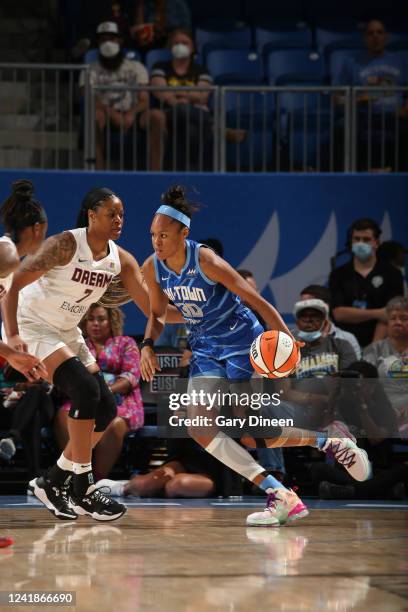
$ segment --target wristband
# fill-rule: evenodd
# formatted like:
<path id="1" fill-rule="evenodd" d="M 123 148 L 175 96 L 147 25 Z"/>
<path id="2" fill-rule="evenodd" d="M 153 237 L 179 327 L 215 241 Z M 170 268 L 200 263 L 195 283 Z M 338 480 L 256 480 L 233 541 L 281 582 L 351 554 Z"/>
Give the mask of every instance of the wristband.
<path id="1" fill-rule="evenodd" d="M 142 342 L 140 346 L 140 350 L 147 346 L 151 348 L 153 348 L 154 344 L 154 341 L 150 338 L 145 338 Z"/>

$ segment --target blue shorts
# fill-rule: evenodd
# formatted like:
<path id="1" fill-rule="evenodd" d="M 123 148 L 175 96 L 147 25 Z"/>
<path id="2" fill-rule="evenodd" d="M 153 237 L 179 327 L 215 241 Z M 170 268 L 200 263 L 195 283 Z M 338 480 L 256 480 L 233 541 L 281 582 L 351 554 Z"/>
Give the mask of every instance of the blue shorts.
<path id="1" fill-rule="evenodd" d="M 234 355 L 223 360 L 218 360 L 209 356 L 195 355 L 193 354 L 190 365 L 190 378 L 201 377 L 214 377 L 226 379 L 232 381 L 245 381 L 250 379 L 253 375 L 254 371 L 250 363 L 249 354 L 249 349 L 246 354 Z"/>

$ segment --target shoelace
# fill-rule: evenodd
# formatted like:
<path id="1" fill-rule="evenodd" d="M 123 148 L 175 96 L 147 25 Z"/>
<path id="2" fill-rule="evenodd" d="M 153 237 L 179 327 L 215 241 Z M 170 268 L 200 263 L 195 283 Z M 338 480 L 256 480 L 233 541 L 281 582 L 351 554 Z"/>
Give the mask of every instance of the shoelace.
<path id="1" fill-rule="evenodd" d="M 101 489 L 107 489 L 107 493 L 111 491 L 110 487 L 102 487 L 98 489 L 96 489 L 91 493 L 90 497 L 106 505 L 111 505 L 114 503 L 112 499 L 106 495 L 101 492 Z"/>
<path id="2" fill-rule="evenodd" d="M 279 497 L 273 492 L 269 494 L 268 495 L 266 502 L 266 506 L 265 510 L 269 510 L 270 511 L 276 510 L 277 502 L 277 501 L 281 501 Z"/>
<path id="3" fill-rule="evenodd" d="M 334 458 L 342 465 L 347 468 L 351 468 L 356 462 L 355 455 L 355 451 L 341 446 L 341 442 L 330 442 L 329 446 L 327 447 L 326 452 L 329 458 Z"/>

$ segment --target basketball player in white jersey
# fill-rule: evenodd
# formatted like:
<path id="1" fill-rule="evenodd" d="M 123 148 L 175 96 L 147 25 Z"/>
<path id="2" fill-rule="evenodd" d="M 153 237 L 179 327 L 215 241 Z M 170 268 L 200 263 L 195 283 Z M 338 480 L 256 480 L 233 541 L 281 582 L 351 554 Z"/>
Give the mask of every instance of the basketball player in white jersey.
<path id="1" fill-rule="evenodd" d="M 59 519 L 76 519 L 78 515 L 89 515 L 97 520 L 108 521 L 118 519 L 127 509 L 94 487 L 91 460 L 92 448 L 97 444 L 107 426 L 117 413 L 113 395 L 106 383 L 78 328 L 78 324 L 90 305 L 100 299 L 115 276 L 119 276 L 131 298 L 145 314 L 149 314 L 149 299 L 138 264 L 132 255 L 116 245 L 114 241 L 120 237 L 123 225 L 123 203 L 109 188 L 92 189 L 84 198 L 77 223 L 78 229 L 66 231 L 47 239 L 37 254 L 26 259 L 15 276 L 6 300 L 5 325 L 8 342 L 13 348 L 22 349 L 25 342 L 30 351 L 43 361 L 48 372 L 48 378 L 71 398 L 72 405 L 68 421 L 70 439 L 57 463 L 45 475 L 29 482 L 32 492 Z"/>
<path id="2" fill-rule="evenodd" d="M 0 306 L 12 283 L 13 275 L 20 263 L 20 258 L 36 252 L 43 241 L 47 230 L 47 219 L 45 211 L 40 203 L 33 199 L 34 186 L 30 181 L 19 180 L 12 183 L 12 193 L 4 202 L 0 211 L 1 221 L 5 228 L 6 232 L 0 239 Z M 0 356 L 4 357 L 12 367 L 22 373 L 31 381 L 38 379 L 42 376 L 46 376 L 46 370 L 37 357 L 13 349 L 0 340 Z"/>
<path id="3" fill-rule="evenodd" d="M 5 201 L 0 209 L 1 220 L 7 233 L 0 237 L 0 306 L 12 283 L 13 273 L 19 265 L 21 257 L 36 251 L 44 239 L 47 229 L 47 217 L 41 204 L 32 198 L 34 188 L 31 182 L 19 179 L 12 184 L 12 193 Z M 0 356 L 4 357 L 14 369 L 19 371 L 32 381 L 47 375 L 45 368 L 37 357 L 13 349 L 0 340 Z M 4 458 L 9 459 L 15 454 L 15 446 L 12 438 L 5 438 L 0 441 L 0 455 Z M 0 548 L 8 546 L 14 542 L 11 537 L 0 537 Z"/>

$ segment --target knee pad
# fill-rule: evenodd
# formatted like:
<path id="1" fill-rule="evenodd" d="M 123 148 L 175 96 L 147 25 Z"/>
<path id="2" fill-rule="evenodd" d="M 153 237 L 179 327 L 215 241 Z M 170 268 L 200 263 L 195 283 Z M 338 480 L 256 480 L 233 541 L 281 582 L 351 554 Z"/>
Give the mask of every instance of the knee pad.
<path id="1" fill-rule="evenodd" d="M 99 386 L 93 375 L 87 369 L 83 364 L 78 357 L 72 357 L 61 364 L 54 372 L 53 381 L 71 400 L 71 407 L 69 412 L 69 416 L 78 420 L 94 420 L 96 415 L 101 396 Z"/>
<path id="2" fill-rule="evenodd" d="M 117 414 L 117 407 L 114 395 L 107 384 L 104 378 L 103 373 L 99 371 L 99 372 L 92 374 L 98 385 L 100 396 L 100 400 L 96 411 L 95 422 L 95 432 L 103 432 L 107 427 Z"/>

